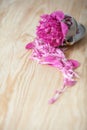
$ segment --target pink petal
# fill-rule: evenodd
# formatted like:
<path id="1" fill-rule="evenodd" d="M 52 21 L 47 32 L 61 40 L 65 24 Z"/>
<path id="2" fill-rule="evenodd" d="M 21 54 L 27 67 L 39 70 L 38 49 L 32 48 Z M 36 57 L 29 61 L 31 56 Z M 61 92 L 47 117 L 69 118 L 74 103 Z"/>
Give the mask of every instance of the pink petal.
<path id="1" fill-rule="evenodd" d="M 63 22 L 61 22 L 62 30 L 64 37 L 65 37 L 68 32 L 68 26 Z"/>
<path id="2" fill-rule="evenodd" d="M 75 68 L 76 68 L 80 66 L 80 63 L 79 62 L 75 60 L 69 59 L 68 61 L 72 63 L 74 69 Z"/>
<path id="3" fill-rule="evenodd" d="M 68 86 L 72 86 L 76 84 L 76 81 L 72 81 L 66 80 L 65 85 Z"/>
<path id="4" fill-rule="evenodd" d="M 59 19 L 62 20 L 64 17 L 64 13 L 62 11 L 58 11 L 57 14 Z"/>
<path id="5" fill-rule="evenodd" d="M 64 17 L 64 13 L 61 11 L 56 11 L 51 14 L 52 17 L 56 17 L 58 20 L 62 20 Z"/>
<path id="6" fill-rule="evenodd" d="M 49 101 L 49 104 L 53 104 L 56 100 L 53 98 L 52 97 Z"/>
<path id="7" fill-rule="evenodd" d="M 25 47 L 27 49 L 33 49 L 34 48 L 34 44 L 31 42 L 32 43 L 28 43 Z"/>
<path id="8" fill-rule="evenodd" d="M 45 59 L 45 61 L 52 62 L 56 60 L 56 57 L 51 56 L 47 56 Z"/>

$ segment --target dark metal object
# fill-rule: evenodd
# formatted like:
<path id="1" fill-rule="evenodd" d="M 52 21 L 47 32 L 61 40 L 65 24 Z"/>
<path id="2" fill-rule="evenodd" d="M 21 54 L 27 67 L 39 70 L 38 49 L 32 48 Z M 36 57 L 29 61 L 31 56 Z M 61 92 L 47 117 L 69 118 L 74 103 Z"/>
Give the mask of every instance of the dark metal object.
<path id="1" fill-rule="evenodd" d="M 64 42 L 64 45 L 72 45 L 76 43 L 76 42 L 80 40 L 85 36 L 86 32 L 86 30 L 84 26 L 76 21 L 74 18 L 68 15 L 66 15 L 64 21 L 68 26 L 69 28 L 69 30 L 67 34 L 66 39 Z"/>

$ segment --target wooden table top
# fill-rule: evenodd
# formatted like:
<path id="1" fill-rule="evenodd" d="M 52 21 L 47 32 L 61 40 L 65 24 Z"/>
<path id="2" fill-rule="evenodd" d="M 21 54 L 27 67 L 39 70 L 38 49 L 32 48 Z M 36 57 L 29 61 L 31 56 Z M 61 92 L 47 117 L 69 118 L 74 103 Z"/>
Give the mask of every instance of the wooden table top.
<path id="1" fill-rule="evenodd" d="M 0 130 L 87 130 L 87 34 L 84 39 L 80 41 L 75 45 L 69 48 L 66 53 L 68 57 L 78 60 L 80 63 L 80 67 L 75 70 L 80 76 L 76 85 L 71 88 L 68 88 L 66 92 L 62 95 L 57 102 L 51 105 L 48 104 L 48 100 L 53 94 L 54 90 L 60 88 L 62 84 L 63 77 L 60 71 L 46 65 L 40 65 L 35 61 L 29 60 L 29 56 L 31 53 L 31 51 L 25 51 L 25 44 L 33 40 L 35 36 L 35 31 L 40 15 L 46 13 L 50 13 L 56 10 L 61 10 L 68 14 L 72 15 L 78 21 L 83 24 L 87 28 L 87 0 L 59 0 L 61 1 L 55 0 L 0 0 Z"/>

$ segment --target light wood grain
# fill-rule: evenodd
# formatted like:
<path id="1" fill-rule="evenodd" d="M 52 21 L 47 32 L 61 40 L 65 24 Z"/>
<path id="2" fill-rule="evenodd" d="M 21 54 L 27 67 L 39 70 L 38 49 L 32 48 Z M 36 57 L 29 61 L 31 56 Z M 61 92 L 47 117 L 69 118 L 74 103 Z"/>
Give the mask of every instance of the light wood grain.
<path id="1" fill-rule="evenodd" d="M 62 10 L 67 13 L 75 17 L 78 21 L 82 23 L 87 27 L 87 0 L 28 0 L 0 0 L 0 130 L 87 130 L 87 36 L 82 40 L 72 47 L 68 49 L 66 53 L 68 57 L 76 59 L 81 63 L 80 67 L 76 71 L 80 74 L 80 78 L 77 83 L 74 87 L 68 89 L 60 98 L 55 104 L 51 105 L 48 104 L 48 100 L 53 94 L 54 90 L 61 87 L 63 78 L 60 72 L 54 68 L 47 66 L 41 65 L 34 61 L 29 60 L 29 56 L 32 51 L 25 51 L 25 44 L 33 40 L 35 36 L 35 28 L 38 23 L 39 16 L 44 13 L 49 13 L 56 10 Z"/>

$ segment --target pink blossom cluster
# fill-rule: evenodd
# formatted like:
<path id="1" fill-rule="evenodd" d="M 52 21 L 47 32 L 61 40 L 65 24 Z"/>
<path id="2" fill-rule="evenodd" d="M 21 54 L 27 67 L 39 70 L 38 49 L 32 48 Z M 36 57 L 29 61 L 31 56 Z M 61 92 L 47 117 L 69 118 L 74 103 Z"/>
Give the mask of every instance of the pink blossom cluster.
<path id="1" fill-rule="evenodd" d="M 57 46 L 63 45 L 63 43 L 65 39 L 66 35 L 68 31 L 68 28 L 67 23 L 66 25 L 63 21 L 64 17 L 65 17 L 63 12 L 59 11 L 55 11 L 57 12 L 54 12 L 48 15 L 49 14 L 43 15 L 42 15 L 39 23 L 39 27 L 38 25 L 37 28 L 36 34 L 39 39 L 43 42 L 47 44 L 49 44 L 54 47 L 59 47 Z"/>

